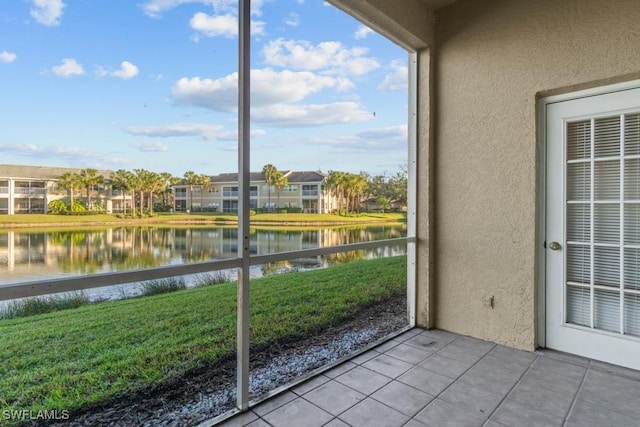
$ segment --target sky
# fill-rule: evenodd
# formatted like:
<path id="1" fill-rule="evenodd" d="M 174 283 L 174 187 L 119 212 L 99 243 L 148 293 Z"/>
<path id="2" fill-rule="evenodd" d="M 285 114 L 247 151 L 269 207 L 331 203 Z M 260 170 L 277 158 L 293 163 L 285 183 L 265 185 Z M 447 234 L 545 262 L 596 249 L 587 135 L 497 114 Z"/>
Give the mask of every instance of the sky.
<path id="1" fill-rule="evenodd" d="M 144 169 L 181 176 L 188 170 L 211 175 L 237 171 L 237 0 L 0 0 L 0 164 L 15 164 L 106 169 Z M 251 170 L 258 171 L 269 162 L 280 170 L 365 171 L 373 174 L 394 173 L 407 161 L 407 52 L 340 10 L 320 0 L 253 0 L 251 32 Z"/>

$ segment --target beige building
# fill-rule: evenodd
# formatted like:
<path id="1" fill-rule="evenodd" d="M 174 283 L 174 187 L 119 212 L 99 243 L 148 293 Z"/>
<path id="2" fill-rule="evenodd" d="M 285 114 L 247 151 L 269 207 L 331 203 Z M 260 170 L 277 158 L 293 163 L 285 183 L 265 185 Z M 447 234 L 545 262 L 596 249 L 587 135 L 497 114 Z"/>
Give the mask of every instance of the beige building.
<path id="1" fill-rule="evenodd" d="M 288 171 L 283 173 L 287 179 L 288 184 L 284 186 L 268 186 L 262 173 L 254 172 L 250 173 L 250 208 L 272 210 L 276 211 L 289 210 L 297 212 L 318 213 L 327 213 L 338 207 L 335 198 L 325 191 L 324 185 L 327 175 L 318 171 Z M 238 173 L 224 173 L 212 176 L 209 185 L 204 186 L 183 184 L 174 185 L 174 211 L 204 211 L 238 213 Z"/>
<path id="2" fill-rule="evenodd" d="M 417 183 L 417 204 L 408 208 L 417 221 L 417 317 L 419 326 L 435 327 L 527 350 L 547 347 L 640 369 L 640 79 L 640 2 L 629 0 L 329 0 L 414 53 L 410 65 L 414 71 L 409 93 L 415 101 L 415 164 L 409 163 Z"/>
<path id="3" fill-rule="evenodd" d="M 76 168 L 0 164 L 0 215 L 26 214 L 37 213 L 47 213 L 47 207 L 50 202 L 56 200 L 69 200 L 68 190 L 58 187 L 58 180 L 64 173 L 79 173 L 82 169 Z M 131 205 L 131 196 L 122 194 L 111 190 L 108 185 L 95 187 L 90 191 L 93 202 L 100 202 L 107 212 L 120 212 L 123 201 L 129 206 Z M 82 198 L 87 195 L 85 189 L 78 189 L 74 198 Z M 106 179 L 110 177 L 111 171 L 105 170 L 98 170 L 98 174 Z"/>

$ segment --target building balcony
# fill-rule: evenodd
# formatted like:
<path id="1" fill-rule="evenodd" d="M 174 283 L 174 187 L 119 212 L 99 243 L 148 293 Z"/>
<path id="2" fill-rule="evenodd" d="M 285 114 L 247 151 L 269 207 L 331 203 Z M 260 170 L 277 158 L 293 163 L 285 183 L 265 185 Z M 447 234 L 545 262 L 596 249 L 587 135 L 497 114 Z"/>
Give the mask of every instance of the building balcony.
<path id="1" fill-rule="evenodd" d="M 46 194 L 46 189 L 44 188 L 22 188 L 16 187 L 14 191 L 16 195 L 37 195 L 41 196 Z"/>
<path id="2" fill-rule="evenodd" d="M 303 197 L 308 196 L 317 197 L 318 195 L 318 190 L 304 190 L 303 189 L 302 194 Z"/>
<path id="3" fill-rule="evenodd" d="M 7 187 L 0 187 L 0 195 L 3 194 L 8 194 L 9 192 L 9 188 Z"/>

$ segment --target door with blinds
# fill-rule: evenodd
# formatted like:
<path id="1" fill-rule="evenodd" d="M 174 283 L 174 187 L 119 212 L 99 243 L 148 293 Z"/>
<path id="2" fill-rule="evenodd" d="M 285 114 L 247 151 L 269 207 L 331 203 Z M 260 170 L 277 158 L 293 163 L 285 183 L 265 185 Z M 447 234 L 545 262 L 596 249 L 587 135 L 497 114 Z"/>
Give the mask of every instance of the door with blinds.
<path id="1" fill-rule="evenodd" d="M 546 347 L 640 370 L 640 89 L 628 89 L 604 94 L 546 104 L 546 210 L 545 251 Z"/>

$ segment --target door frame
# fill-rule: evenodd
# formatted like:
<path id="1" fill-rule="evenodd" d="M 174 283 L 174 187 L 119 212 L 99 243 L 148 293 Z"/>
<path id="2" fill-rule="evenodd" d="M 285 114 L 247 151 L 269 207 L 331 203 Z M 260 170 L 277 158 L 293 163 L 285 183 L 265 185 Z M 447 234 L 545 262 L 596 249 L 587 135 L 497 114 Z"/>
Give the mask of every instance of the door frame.
<path id="1" fill-rule="evenodd" d="M 547 204 L 546 181 L 547 167 L 546 163 L 547 147 L 547 107 L 551 104 L 596 96 L 640 88 L 640 80 L 632 80 L 628 81 L 554 95 L 544 96 L 538 99 L 536 103 L 537 147 L 536 153 L 537 157 L 537 205 L 536 250 L 537 264 L 536 275 L 537 297 L 535 314 L 537 315 L 536 326 L 536 343 L 538 347 L 546 348 L 546 250 L 545 246 L 546 230 L 546 218 Z"/>

